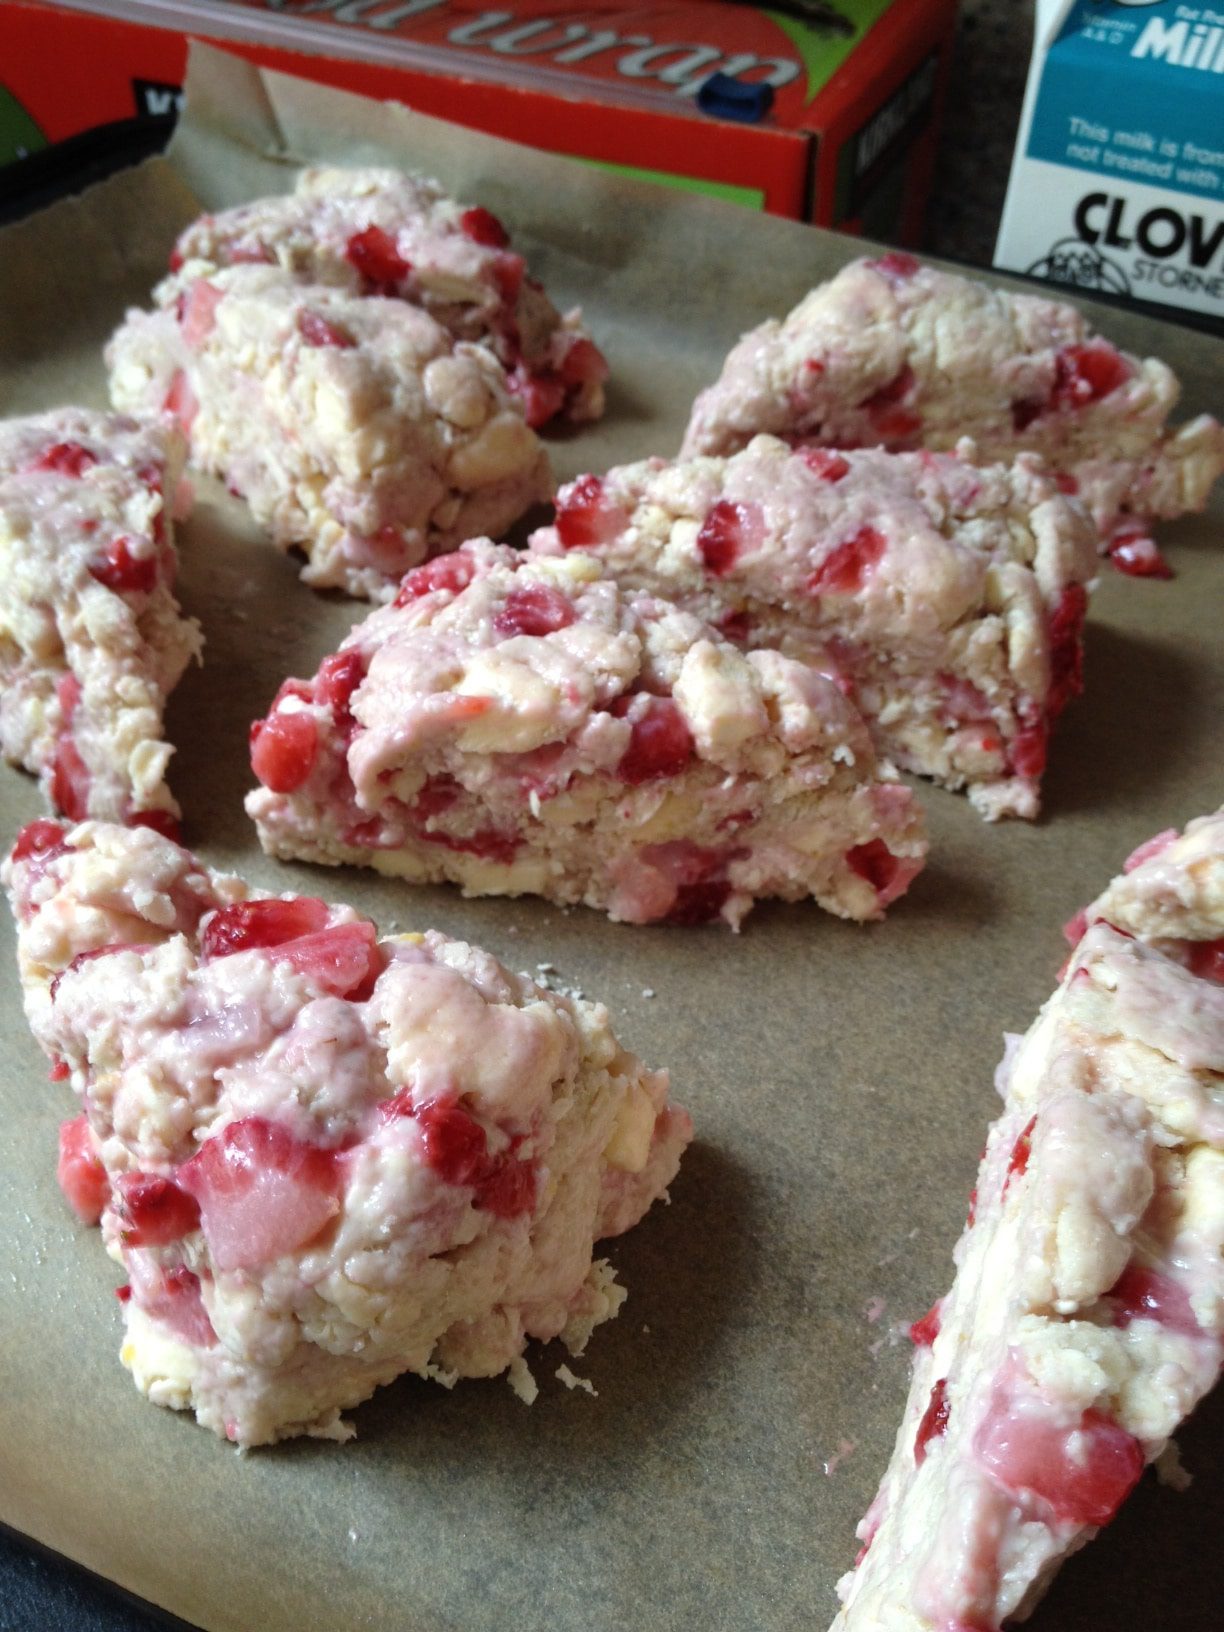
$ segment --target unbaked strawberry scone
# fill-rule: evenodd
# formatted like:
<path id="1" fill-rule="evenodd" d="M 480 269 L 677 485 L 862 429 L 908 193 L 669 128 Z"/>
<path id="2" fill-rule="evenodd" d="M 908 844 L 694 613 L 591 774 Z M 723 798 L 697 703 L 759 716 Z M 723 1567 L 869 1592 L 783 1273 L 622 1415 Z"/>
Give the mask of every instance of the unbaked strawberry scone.
<path id="1" fill-rule="evenodd" d="M 530 894 L 599 908 L 620 921 L 690 923 L 721 918 L 736 927 L 758 896 L 808 897 L 846 918 L 872 919 L 906 889 L 923 864 L 926 846 L 920 811 L 889 765 L 877 763 L 862 719 L 830 680 L 772 650 L 744 655 L 696 618 L 646 594 L 624 592 L 587 553 L 547 560 L 478 540 L 407 575 L 393 606 L 371 614 L 308 681 L 288 680 L 252 733 L 252 765 L 263 786 L 246 800 L 264 849 L 277 857 L 363 865 L 416 882 L 455 881 L 469 894 Z"/>
<path id="2" fill-rule="evenodd" d="M 189 264 L 202 276 L 222 266 L 251 262 L 276 264 L 304 282 L 329 284 L 355 293 L 398 297 L 424 309 L 458 339 L 483 341 L 495 352 L 533 428 L 555 420 L 580 424 L 602 415 L 607 364 L 574 310 L 562 317 L 512 246 L 505 225 L 484 206 L 468 207 L 447 196 L 435 181 L 390 169 L 325 167 L 302 170 L 292 194 L 261 199 L 197 220 L 179 236 L 170 260 L 172 272 Z"/>
<path id="3" fill-rule="evenodd" d="M 1024 451 L 1038 453 L 1090 510 L 1115 565 L 1136 576 L 1169 574 L 1147 531 L 1151 522 L 1202 509 L 1224 466 L 1224 427 L 1205 414 L 1171 431 L 1166 424 L 1181 387 L 1167 364 L 1123 353 L 1094 333 L 1074 306 L 1041 296 L 1011 293 L 921 264 L 909 254 L 897 252 L 854 262 L 812 292 L 782 320 L 769 320 L 743 337 L 728 355 L 719 380 L 696 398 L 682 454 L 731 454 L 761 431 L 822 446 L 951 450 L 962 436 L 972 437 L 983 462 L 1007 461 Z"/>
<path id="4" fill-rule="evenodd" d="M 917 1347 L 912 1386 L 891 1464 L 859 1532 L 863 1546 L 856 1569 L 842 1581 L 836 1632 L 990 1632 L 1028 1612 L 1062 1561 L 1107 1522 L 1186 1416 L 1216 1382 L 1224 1353 L 1224 1116 L 1219 1090 L 1224 1064 L 1224 810 L 1143 846 L 1075 927 L 1083 932 L 1057 990 L 1025 1037 L 1011 1039 L 998 1078 L 1005 1109 L 989 1135 L 951 1290 L 911 1331 Z"/>
<path id="5" fill-rule="evenodd" d="M 506 388 L 502 367 L 484 346 L 455 341 L 431 316 L 404 301 L 353 295 L 340 288 L 302 284 L 276 266 L 240 264 L 198 277 L 190 264 L 159 287 L 154 311 L 131 310 L 107 347 L 112 400 L 122 409 L 174 413 L 189 439 L 192 464 L 224 479 L 281 547 L 305 552 L 304 581 L 374 599 L 389 598 L 409 567 L 478 533 L 499 534 L 553 489 L 547 454 Z"/>
<path id="6" fill-rule="evenodd" d="M 202 644 L 197 622 L 183 616 L 173 593 L 177 560 L 172 537 L 173 520 L 190 506 L 190 490 L 182 480 L 182 440 L 168 424 L 71 408 L 0 422 L 0 746 L 6 759 L 36 774 L 51 805 L 75 821 L 89 816 L 172 828 L 179 809 L 165 781 L 173 747 L 162 737 L 165 700 Z"/>
<path id="7" fill-rule="evenodd" d="M 370 920 L 312 897 L 272 896 L 203 867 L 189 852 L 155 833 L 90 822 L 69 830 L 42 820 L 23 830 L 2 872 L 14 906 L 25 1007 L 36 1038 L 84 1106 L 62 1132 L 59 1176 L 70 1200 L 125 1269 L 123 1359 L 141 1391 L 245 1447 L 304 1433 L 342 1440 L 352 1432 L 339 1415 L 405 1371 L 451 1383 L 505 1372 L 527 1398 L 534 1390 L 522 1353 L 528 1340 L 561 1338 L 576 1352 L 625 1297 L 593 1243 L 631 1227 L 667 1189 L 692 1131 L 687 1113 L 668 1103 L 667 1073 L 648 1069 L 616 1042 L 604 1006 L 543 990 L 475 947 L 432 931 L 379 938 Z"/>
<path id="8" fill-rule="evenodd" d="M 658 458 L 579 478 L 559 492 L 556 524 L 533 534 L 531 548 L 545 555 L 590 550 L 625 587 L 667 597 L 749 648 L 773 648 L 814 665 L 851 696 L 868 721 L 878 749 L 902 767 L 967 792 L 984 817 L 1036 816 L 1050 726 L 1081 686 L 1081 630 L 1097 559 L 1093 527 L 1029 455 L 1009 465 L 975 465 L 971 444 L 961 443 L 957 455 L 797 449 L 772 436 L 758 436 L 738 455 L 666 462 Z"/>

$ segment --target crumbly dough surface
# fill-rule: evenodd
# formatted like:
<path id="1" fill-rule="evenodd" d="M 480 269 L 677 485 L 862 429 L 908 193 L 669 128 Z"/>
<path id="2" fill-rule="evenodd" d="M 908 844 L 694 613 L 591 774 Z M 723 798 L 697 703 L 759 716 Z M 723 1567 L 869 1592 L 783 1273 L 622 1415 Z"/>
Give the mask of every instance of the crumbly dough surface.
<path id="1" fill-rule="evenodd" d="M 89 822 L 66 832 L 45 821 L 24 831 L 3 871 L 19 926 L 19 957 L 26 1010 L 36 1037 L 84 1106 L 61 1140 L 61 1182 L 82 1215 L 100 1216 L 105 1244 L 128 1274 L 122 1359 L 141 1391 L 245 1447 L 300 1434 L 348 1438 L 342 1413 L 406 1370 L 444 1383 L 505 1372 L 527 1393 L 526 1342 L 560 1337 L 578 1353 L 596 1324 L 614 1315 L 625 1295 L 593 1243 L 629 1228 L 666 1189 L 692 1132 L 687 1113 L 668 1103 L 667 1073 L 650 1070 L 617 1043 L 604 1006 L 543 990 L 478 948 L 431 931 L 379 938 L 368 919 L 313 898 L 268 896 L 207 868 L 160 834 Z"/>
<path id="2" fill-rule="evenodd" d="M 309 681 L 288 680 L 253 736 L 252 763 L 263 784 L 246 802 L 265 850 L 278 857 L 366 865 L 413 882 L 455 881 L 469 894 L 539 894 L 564 904 L 581 902 L 629 922 L 740 921 L 758 896 L 807 897 L 849 919 L 877 917 L 922 868 L 926 845 L 917 804 L 889 765 L 877 761 L 861 718 L 830 680 L 773 650 L 744 654 L 692 616 L 646 594 L 623 591 L 588 553 L 549 560 L 477 541 L 406 576 L 395 606 L 371 614 Z"/>
<path id="3" fill-rule="evenodd" d="M 532 535 L 532 549 L 548 556 L 590 550 L 624 586 L 669 598 L 750 649 L 774 648 L 817 667 L 850 695 L 867 719 L 878 748 L 901 767 L 965 789 L 984 817 L 1036 816 L 1050 725 L 1080 686 L 1080 633 L 1096 559 L 1094 529 L 1030 454 L 1008 465 L 979 465 L 973 444 L 961 441 L 955 454 L 799 449 L 762 434 L 739 453 L 668 462 L 657 458 L 576 479 L 559 493 L 557 523 Z"/>
<path id="4" fill-rule="evenodd" d="M 1068 929 L 1080 938 L 1057 990 L 1024 1038 L 1011 1038 L 998 1078 L 1005 1108 L 989 1137 L 951 1291 L 913 1331 L 918 1346 L 913 1381 L 891 1464 L 858 1534 L 864 1545 L 857 1568 L 843 1580 L 836 1632 L 947 1632 L 948 1627 L 992 1629 L 1029 1611 L 1062 1561 L 1107 1522 L 1149 1463 L 1219 1376 L 1224 1320 L 1224 819 L 1224 810 L 1141 846 L 1123 873 Z"/>
<path id="5" fill-rule="evenodd" d="M 76 820 L 89 816 L 121 821 L 140 815 L 169 824 L 179 811 L 165 778 L 173 748 L 162 736 L 166 697 L 203 644 L 196 620 L 183 617 L 172 590 L 177 562 L 172 535 L 175 512 L 181 518 L 190 504 L 190 490 L 181 480 L 183 445 L 175 430 L 165 423 L 71 408 L 0 422 L 0 744 L 5 758 L 37 775 L 50 804 Z"/>

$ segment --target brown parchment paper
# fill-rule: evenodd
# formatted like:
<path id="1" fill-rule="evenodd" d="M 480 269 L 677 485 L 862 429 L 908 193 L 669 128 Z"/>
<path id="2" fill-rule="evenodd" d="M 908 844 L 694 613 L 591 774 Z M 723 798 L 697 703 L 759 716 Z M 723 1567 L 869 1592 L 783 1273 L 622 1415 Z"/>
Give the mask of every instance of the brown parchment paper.
<path id="1" fill-rule="evenodd" d="M 1059 724 L 1041 823 L 985 827 L 962 799 L 927 788 L 933 860 L 885 924 L 858 928 L 806 907 L 762 906 L 738 938 L 719 930 L 635 929 L 527 899 L 464 902 L 456 893 L 266 861 L 242 812 L 247 730 L 286 673 L 307 674 L 365 608 L 312 594 L 222 492 L 208 483 L 182 538 L 181 598 L 206 628 L 206 658 L 174 694 L 167 720 L 189 840 L 209 863 L 240 868 L 260 883 L 349 900 L 385 924 L 469 935 L 520 969 L 551 962 L 568 983 L 608 1002 L 624 1041 L 671 1073 L 699 1129 L 670 1201 L 609 1250 L 630 1300 L 574 1367 L 599 1396 L 562 1387 L 556 1348 L 529 1353 L 542 1393 L 527 1410 L 503 1383 L 395 1384 L 355 1414 L 359 1438 L 344 1449 L 305 1440 L 242 1457 L 192 1423 L 143 1402 L 118 1363 L 117 1273 L 93 1233 L 73 1223 L 54 1185 L 56 1125 L 73 1107 L 30 1039 L 20 1010 L 9 915 L 0 913 L 0 1518 L 212 1632 L 369 1628 L 384 1632 L 513 1632 L 823 1628 L 894 1433 L 909 1364 L 901 1329 L 944 1290 L 987 1120 L 1002 1031 L 1025 1029 L 1064 955 L 1058 926 L 1101 888 L 1136 842 L 1224 801 L 1223 506 L 1164 532 L 1177 580 L 1159 585 L 1104 573 L 1088 629 L 1088 691 Z M 0 412 L 105 398 L 99 347 L 128 302 L 144 297 L 177 230 L 199 210 L 291 186 L 293 159 L 388 162 L 422 170 L 502 214 L 559 301 L 580 301 L 615 370 L 606 421 L 553 449 L 560 476 L 678 446 L 689 403 L 740 331 L 789 305 L 862 245 L 690 196 L 649 188 L 195 49 L 186 116 L 169 154 L 0 234 Z M 1212 1632 L 1221 1625 L 1224 1407 L 1216 1401 L 1181 1438 L 1195 1487 L 1181 1495 L 1146 1480 L 1110 1531 L 1071 1564 L 1031 1623 L 1035 1632 Z M 1111 310 L 1096 319 L 1121 344 L 1167 357 L 1184 378 L 1186 411 L 1221 406 L 1224 344 Z M 0 841 L 40 811 L 33 783 L 0 767 Z"/>

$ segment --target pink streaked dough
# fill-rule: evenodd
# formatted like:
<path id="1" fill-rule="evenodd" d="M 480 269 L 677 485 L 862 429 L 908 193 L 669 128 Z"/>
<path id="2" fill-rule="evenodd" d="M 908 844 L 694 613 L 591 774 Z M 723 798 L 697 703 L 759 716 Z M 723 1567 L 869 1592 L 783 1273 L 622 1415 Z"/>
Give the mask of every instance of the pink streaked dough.
<path id="1" fill-rule="evenodd" d="M 958 455 L 799 448 L 762 434 L 736 455 L 665 462 L 658 458 L 580 478 L 560 491 L 556 524 L 532 535 L 533 552 L 592 551 L 623 586 L 665 596 L 748 648 L 777 648 L 828 675 L 862 709 L 880 751 L 903 767 L 967 792 L 984 817 L 1036 816 L 1051 724 L 1081 688 L 1081 630 L 1097 559 L 1092 525 L 1029 454 L 1008 465 L 976 465 L 971 443 L 958 444 Z"/>
<path id="2" fill-rule="evenodd" d="M 1024 1038 L 1011 1038 L 997 1079 L 1006 1107 L 989 1135 L 951 1292 L 912 1328 L 917 1349 L 912 1386 L 891 1464 L 858 1534 L 864 1546 L 855 1571 L 843 1579 L 836 1632 L 991 1632 L 1029 1611 L 1062 1561 L 1109 1521 L 1143 1472 L 1220 1374 L 1224 1325 L 1224 1114 L 1217 1091 L 1224 1068 L 1224 814 L 1223 810 L 1141 845 L 1109 888 L 1067 927 L 1076 944 L 1058 989 Z"/>
<path id="3" fill-rule="evenodd" d="M 510 390 L 522 400 L 528 423 L 537 428 L 552 421 L 582 423 L 602 415 L 607 364 L 574 310 L 562 317 L 513 247 L 506 227 L 489 209 L 455 202 L 434 181 L 388 169 L 327 167 L 302 170 L 291 195 L 260 199 L 196 221 L 181 234 L 170 259 L 172 272 L 189 265 L 204 277 L 224 266 L 251 262 L 275 264 L 303 282 L 331 285 L 354 294 L 393 297 L 421 307 L 459 340 L 484 342 L 506 370 Z"/>
<path id="4" fill-rule="evenodd" d="M 252 765 L 263 786 L 246 800 L 264 849 L 277 857 L 363 865 L 416 882 L 456 881 L 469 894 L 529 894 L 595 907 L 622 921 L 690 924 L 721 918 L 736 928 L 757 897 L 814 898 L 845 918 L 872 919 L 905 890 L 924 862 L 926 844 L 917 803 L 887 764 L 877 762 L 863 721 L 830 680 L 772 650 L 743 654 L 694 617 L 647 595 L 623 591 L 588 553 L 540 559 L 478 540 L 407 575 L 394 604 L 369 616 L 309 681 L 288 680 L 252 734 Z"/>
<path id="5" fill-rule="evenodd" d="M 813 291 L 783 320 L 770 320 L 744 336 L 727 356 L 720 379 L 696 398 L 682 455 L 733 453 L 760 432 L 824 446 L 951 450 L 962 436 L 972 437 L 983 461 L 1009 461 L 1022 452 L 1036 452 L 1087 505 L 1114 564 L 1131 575 L 1168 576 L 1168 568 L 1147 533 L 1152 522 L 1202 509 L 1224 466 L 1224 427 L 1205 414 L 1171 431 L 1165 426 L 1181 391 L 1173 372 L 1160 360 L 1134 358 L 1093 333 L 1072 305 L 1033 295 L 1013 294 L 918 263 L 911 255 L 894 252 L 874 261 L 859 260 Z"/>
<path id="6" fill-rule="evenodd" d="M 344 1440 L 353 1432 L 339 1415 L 405 1371 L 444 1382 L 503 1373 L 526 1399 L 535 1389 L 522 1356 L 527 1340 L 561 1337 L 575 1354 L 626 1296 L 593 1243 L 629 1229 L 666 1190 L 692 1132 L 687 1113 L 667 1103 L 668 1079 L 618 1046 L 603 1005 L 546 992 L 475 947 L 431 931 L 379 939 L 370 920 L 312 897 L 270 896 L 204 867 L 186 850 L 150 831 L 89 822 L 68 831 L 45 819 L 24 829 L 2 871 L 18 923 L 18 952 L 27 1017 L 58 1078 L 69 1080 L 84 1110 L 61 1130 L 60 1183 L 80 1217 L 101 1226 L 108 1252 L 125 1268 L 123 1360 L 141 1391 L 245 1448 L 301 1434 Z"/>
<path id="7" fill-rule="evenodd" d="M 173 593 L 177 562 L 171 524 L 191 507 L 190 489 L 181 479 L 184 451 L 180 436 L 166 423 L 70 408 L 0 423 L 0 741 L 5 758 L 36 774 L 51 805 L 74 820 L 90 817 L 141 822 L 174 831 L 179 808 L 164 780 L 173 748 L 162 736 L 165 700 L 203 644 L 196 621 L 183 617 Z"/>

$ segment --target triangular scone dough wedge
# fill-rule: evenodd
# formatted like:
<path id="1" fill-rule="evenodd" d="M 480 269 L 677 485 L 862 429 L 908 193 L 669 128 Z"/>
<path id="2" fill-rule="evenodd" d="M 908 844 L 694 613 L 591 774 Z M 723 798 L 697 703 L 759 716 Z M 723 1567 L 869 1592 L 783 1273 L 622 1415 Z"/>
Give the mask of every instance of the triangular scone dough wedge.
<path id="1" fill-rule="evenodd" d="M 1116 566 L 1137 576 L 1169 573 L 1146 531 L 1150 521 L 1201 509 L 1224 466 L 1224 426 L 1205 414 L 1173 430 L 1165 427 L 1181 389 L 1165 363 L 1121 352 L 1094 333 L 1074 306 L 1033 294 L 1014 294 L 926 265 L 895 251 L 875 260 L 856 260 L 810 294 L 781 321 L 771 319 L 743 337 L 727 356 L 719 380 L 696 398 L 682 455 L 733 453 L 760 432 L 824 446 L 951 450 L 962 436 L 972 438 L 983 462 L 1009 461 L 1023 451 L 1038 453 L 1087 504 Z"/>
<path id="2" fill-rule="evenodd" d="M 483 206 L 467 206 L 447 196 L 435 181 L 389 169 L 320 167 L 301 171 L 292 194 L 256 200 L 195 221 L 179 236 L 170 260 L 173 272 L 188 266 L 192 276 L 207 276 L 220 267 L 247 262 L 272 262 L 304 282 L 328 284 L 356 294 L 392 296 L 423 308 L 459 340 L 484 342 L 495 353 L 533 428 L 551 421 L 578 423 L 601 417 L 608 366 L 574 310 L 562 317 L 513 247 L 504 224 Z M 160 305 L 172 305 L 176 290 L 167 282 L 154 296 Z"/>
<path id="3" fill-rule="evenodd" d="M 919 808 L 890 766 L 876 761 L 865 725 L 831 680 L 772 650 L 743 655 L 708 626 L 661 599 L 623 591 L 589 554 L 546 559 L 475 541 L 406 575 L 394 605 L 370 615 L 308 681 L 287 680 L 252 734 L 252 766 L 263 784 L 246 802 L 265 850 L 278 857 L 363 865 L 416 882 L 454 881 L 469 894 L 533 894 L 599 908 L 618 921 L 692 923 L 721 918 L 736 927 L 757 897 L 807 898 L 847 918 L 876 918 L 921 869 L 926 848 Z"/>
<path id="4" fill-rule="evenodd" d="M 616 1043 L 603 1005 L 543 990 L 475 947 L 431 931 L 379 939 L 370 920 L 312 897 L 272 897 L 204 867 L 188 852 L 154 832 L 88 822 L 66 833 L 45 820 L 24 830 L 2 872 L 15 910 L 25 1008 L 36 1037 L 85 1106 L 61 1138 L 61 1183 L 83 1217 L 100 1218 L 108 1250 L 126 1269 L 124 1362 L 143 1392 L 245 1447 L 302 1433 L 347 1438 L 339 1415 L 406 1370 L 444 1382 L 505 1372 L 524 1395 L 534 1390 L 522 1356 L 527 1340 L 560 1337 L 576 1352 L 625 1297 L 593 1243 L 631 1227 L 673 1179 L 692 1128 L 687 1113 L 667 1103 L 667 1073 L 649 1070 Z"/>
<path id="5" fill-rule="evenodd" d="M 73 408 L 0 423 L 0 743 L 5 757 L 38 775 L 49 802 L 72 819 L 138 820 L 172 829 L 179 809 L 164 780 L 173 748 L 162 738 L 164 702 L 203 643 L 196 621 L 182 616 L 172 590 L 176 568 L 172 524 L 176 503 L 191 502 L 182 478 L 183 441 L 171 424 Z"/>
<path id="6" fill-rule="evenodd" d="M 956 1250 L 957 1277 L 950 1293 L 913 1329 L 918 1348 L 912 1386 L 891 1464 L 859 1533 L 864 1546 L 856 1570 L 842 1581 L 837 1632 L 989 1632 L 1030 1609 L 1062 1561 L 1103 1526 L 1220 1373 L 1224 1324 L 1224 903 L 1224 811 L 1138 852 L 1135 866 L 1099 899 L 1057 991 L 1023 1039 L 1013 1039 L 999 1076 L 1006 1108 L 990 1133 L 968 1226 Z"/>
<path id="7" fill-rule="evenodd" d="M 879 750 L 904 768 L 962 788 L 985 817 L 1036 816 L 1051 725 L 1081 688 L 1081 630 L 1098 561 L 1092 524 L 1031 454 L 1008 465 L 977 466 L 971 444 L 959 443 L 956 455 L 791 447 L 776 437 L 761 435 L 736 455 L 667 462 L 656 458 L 577 478 L 558 494 L 556 523 L 532 534 L 531 549 L 544 554 L 589 549 L 624 587 L 667 597 L 748 648 L 773 648 L 810 663 L 837 683 L 859 705 Z"/>

